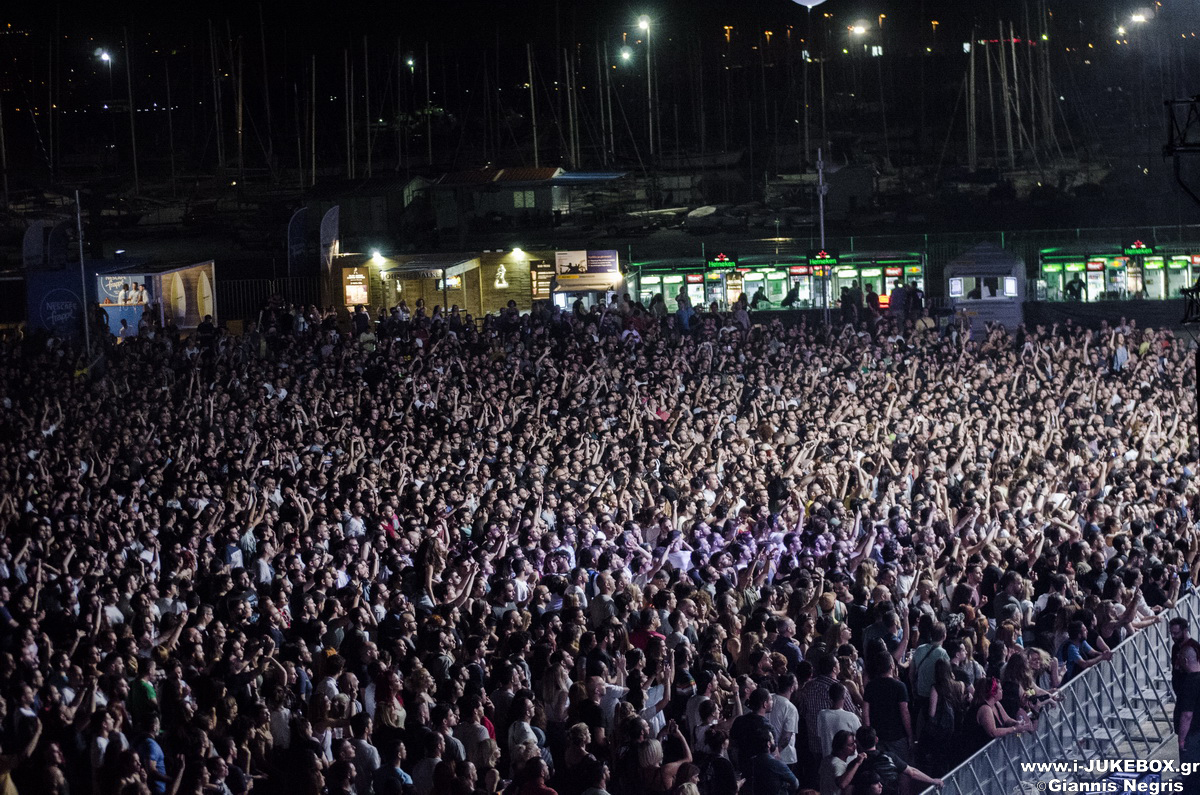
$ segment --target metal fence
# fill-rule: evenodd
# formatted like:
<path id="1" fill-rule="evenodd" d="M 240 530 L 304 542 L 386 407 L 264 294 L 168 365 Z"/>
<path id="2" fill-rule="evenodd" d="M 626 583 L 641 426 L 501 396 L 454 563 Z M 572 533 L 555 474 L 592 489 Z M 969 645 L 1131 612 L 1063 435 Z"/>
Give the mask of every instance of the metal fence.
<path id="1" fill-rule="evenodd" d="M 292 304 L 319 304 L 319 279 L 306 277 L 293 278 L 216 280 L 217 305 L 221 320 L 255 320 L 269 297 L 280 294 Z"/>
<path id="2" fill-rule="evenodd" d="M 1162 621 L 1133 635 L 1115 649 L 1113 660 L 1091 667 L 1062 688 L 1063 703 L 1043 712 L 1036 731 L 994 740 L 946 776 L 942 795 L 1010 795 L 1014 793 L 1046 791 L 1050 779 L 1084 781 L 1089 779 L 1087 772 L 1032 772 L 1021 767 L 1030 763 L 1079 763 L 1086 767 L 1087 759 L 1150 759 L 1173 738 L 1170 647 L 1167 620 L 1182 615 L 1193 628 L 1200 610 L 1200 600 L 1193 593 L 1180 602 Z"/>

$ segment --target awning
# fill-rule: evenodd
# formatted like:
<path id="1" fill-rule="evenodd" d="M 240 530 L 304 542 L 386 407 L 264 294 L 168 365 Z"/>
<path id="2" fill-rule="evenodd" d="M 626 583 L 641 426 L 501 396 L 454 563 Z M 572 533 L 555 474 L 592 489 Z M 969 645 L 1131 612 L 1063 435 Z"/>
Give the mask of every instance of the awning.
<path id="1" fill-rule="evenodd" d="M 479 267 L 480 263 L 478 257 L 468 254 L 444 254 L 442 255 L 418 255 L 402 263 L 398 263 L 382 270 L 381 273 L 393 278 L 408 278 L 412 279 L 437 278 L 460 276 Z"/>
<path id="2" fill-rule="evenodd" d="M 567 187 L 593 185 L 601 184 L 616 181 L 626 176 L 627 172 L 607 172 L 599 171 L 595 172 L 563 172 L 548 180 L 552 186 L 563 186 Z"/>

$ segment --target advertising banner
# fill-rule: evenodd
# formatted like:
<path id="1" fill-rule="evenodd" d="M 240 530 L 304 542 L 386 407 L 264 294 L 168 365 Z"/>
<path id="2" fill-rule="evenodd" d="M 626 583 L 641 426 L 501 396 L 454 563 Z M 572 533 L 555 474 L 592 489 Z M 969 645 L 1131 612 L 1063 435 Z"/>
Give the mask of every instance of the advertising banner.
<path id="1" fill-rule="evenodd" d="M 139 305 L 150 303 L 153 299 L 149 292 L 147 280 L 145 274 L 139 274 L 119 273 L 121 274 L 103 274 L 97 275 L 97 301 L 102 305 Z"/>
<path id="2" fill-rule="evenodd" d="M 80 277 L 68 271 L 51 272 L 34 270 L 27 274 L 26 290 L 28 318 L 30 329 L 42 329 L 62 338 L 77 341 L 82 341 L 83 331 L 84 304 L 80 292 Z"/>
<path id="3" fill-rule="evenodd" d="M 600 250 L 596 251 L 556 251 L 557 291 L 562 292 L 609 290 L 617 286 L 621 280 L 618 251 L 613 250 Z"/>

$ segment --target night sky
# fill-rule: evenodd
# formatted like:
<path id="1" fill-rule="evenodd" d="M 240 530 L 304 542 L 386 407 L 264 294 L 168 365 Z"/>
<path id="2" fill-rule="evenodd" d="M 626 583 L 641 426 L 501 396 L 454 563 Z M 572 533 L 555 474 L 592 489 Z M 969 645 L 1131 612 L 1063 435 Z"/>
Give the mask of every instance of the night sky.
<path id="1" fill-rule="evenodd" d="M 356 70 L 354 100 L 363 105 L 362 73 L 369 62 L 372 111 L 384 125 L 408 113 L 414 147 L 422 149 L 419 114 L 427 101 L 440 110 L 431 134 L 437 164 L 461 168 L 528 157 L 525 44 L 531 44 L 548 151 L 561 162 L 566 116 L 559 88 L 564 49 L 575 43 L 585 150 L 595 140 L 599 111 L 594 77 L 605 42 L 611 47 L 618 151 L 632 164 L 646 106 L 638 17 L 646 13 L 652 22 L 662 149 L 716 151 L 796 140 L 803 51 L 827 54 L 830 127 L 843 133 L 878 135 L 879 114 L 870 107 L 882 96 L 889 108 L 894 162 L 935 164 L 944 138 L 954 143 L 948 156 L 961 159 L 964 125 L 950 123 L 967 67 L 962 45 L 973 36 L 996 38 L 1000 20 L 1049 49 L 1055 94 L 1061 95 L 1060 124 L 1071 127 L 1072 145 L 1093 153 L 1106 136 L 1137 151 L 1136 168 L 1161 146 L 1161 99 L 1200 93 L 1200 21 L 1200 2 L 1166 0 L 1155 10 L 1143 0 L 890 0 L 828 0 L 812 13 L 790 0 L 591 2 L 576 0 L 449 0 L 442 2 L 109 2 L 9 2 L 0 14 L 0 71 L 13 171 L 103 162 L 107 172 L 130 159 L 119 113 L 127 96 L 123 39 L 127 29 L 134 68 L 129 78 L 144 130 L 141 153 L 162 168 L 168 148 L 166 74 L 171 74 L 174 146 L 182 164 L 210 167 L 214 156 L 213 51 L 219 64 L 225 129 L 230 125 L 237 64 L 241 63 L 249 134 L 247 160 L 265 163 L 268 144 L 281 159 L 307 149 L 312 57 L 316 56 L 317 145 L 322 163 L 342 161 L 346 61 Z M 846 27 L 860 22 L 869 26 L 862 44 L 883 44 L 881 74 L 848 49 L 856 45 Z M 405 161 L 398 134 L 380 129 L 382 158 Z M 1115 44 L 1119 27 L 1140 9 L 1156 18 Z M 57 114 L 53 145 L 42 112 L 53 95 Z M 1049 7 L 1048 44 L 1039 40 L 1038 7 Z M 617 57 L 622 45 L 634 51 L 624 67 Z M 97 57 L 102 49 L 115 54 L 110 67 Z M 396 68 L 411 58 L 415 65 L 406 76 Z"/>

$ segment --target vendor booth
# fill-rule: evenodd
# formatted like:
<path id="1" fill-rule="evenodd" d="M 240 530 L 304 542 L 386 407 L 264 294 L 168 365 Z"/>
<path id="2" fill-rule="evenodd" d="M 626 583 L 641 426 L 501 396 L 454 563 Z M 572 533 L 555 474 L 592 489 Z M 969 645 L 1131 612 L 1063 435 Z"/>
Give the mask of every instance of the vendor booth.
<path id="1" fill-rule="evenodd" d="M 1105 244 L 1075 245 L 1043 249 L 1039 255 L 1039 292 L 1044 300 L 1084 302 L 1117 301 L 1133 299 L 1166 300 L 1182 298 L 1180 290 L 1192 286 L 1200 275 L 1200 247 L 1183 244 L 1156 245 L 1149 241 L 1135 240 L 1123 245 Z"/>
<path id="2" fill-rule="evenodd" d="M 982 336 L 988 323 L 998 323 L 1013 331 L 1023 320 L 1022 308 L 1026 291 L 1025 264 L 1021 258 L 993 244 L 983 244 L 973 248 L 946 264 L 947 294 L 952 310 L 969 318 L 973 335 Z"/>
<path id="3" fill-rule="evenodd" d="M 151 312 L 163 326 L 172 325 L 181 329 L 194 329 L 209 315 L 216 322 L 218 317 L 215 293 L 215 275 L 214 262 L 210 261 L 184 266 L 143 266 L 95 273 L 95 298 L 97 307 L 105 318 L 109 331 L 117 337 L 135 335 L 144 313 Z"/>

